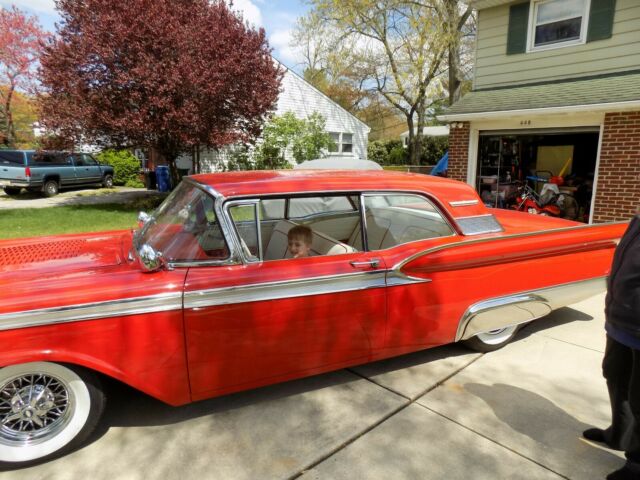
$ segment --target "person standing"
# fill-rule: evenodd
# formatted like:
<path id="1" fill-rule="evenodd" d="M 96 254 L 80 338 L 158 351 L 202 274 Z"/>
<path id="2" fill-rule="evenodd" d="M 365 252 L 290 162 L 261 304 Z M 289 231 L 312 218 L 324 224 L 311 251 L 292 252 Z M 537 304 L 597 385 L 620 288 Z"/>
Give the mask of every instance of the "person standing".
<path id="1" fill-rule="evenodd" d="M 603 375 L 606 379 L 612 410 L 612 423 L 607 429 L 591 428 L 583 432 L 583 436 L 590 440 L 604 443 L 613 449 L 625 451 L 626 463 L 622 468 L 608 475 L 607 480 L 640 480 L 640 215 L 636 215 L 632 220 L 615 251 L 605 301 L 605 326 L 607 338 L 603 364 Z"/>

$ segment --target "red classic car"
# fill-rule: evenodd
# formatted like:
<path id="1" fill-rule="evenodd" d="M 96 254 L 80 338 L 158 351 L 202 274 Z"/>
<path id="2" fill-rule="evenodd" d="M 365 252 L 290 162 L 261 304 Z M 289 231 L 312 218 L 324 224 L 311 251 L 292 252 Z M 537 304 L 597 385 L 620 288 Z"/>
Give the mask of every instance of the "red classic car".
<path id="1" fill-rule="evenodd" d="M 219 395 L 324 372 L 457 341 L 482 351 L 497 349 L 513 338 L 518 326 L 603 290 L 617 240 L 627 226 L 623 223 L 586 226 L 560 219 L 486 208 L 470 185 L 441 178 L 399 173 L 301 170 L 198 175 L 185 179 L 151 216 L 141 215 L 140 230 L 0 241 L 0 463 L 13 466 L 54 456 L 79 445 L 97 424 L 105 402 L 100 378 L 111 377 L 175 406 Z M 311 228 L 311 256 L 293 259 L 288 247 L 288 230 L 300 224 Z"/>

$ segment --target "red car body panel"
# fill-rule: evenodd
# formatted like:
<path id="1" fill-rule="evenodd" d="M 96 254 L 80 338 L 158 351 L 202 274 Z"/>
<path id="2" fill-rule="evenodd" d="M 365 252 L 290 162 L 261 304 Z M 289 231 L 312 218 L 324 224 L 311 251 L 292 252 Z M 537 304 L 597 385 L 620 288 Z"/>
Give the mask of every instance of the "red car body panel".
<path id="1" fill-rule="evenodd" d="M 408 243 L 384 250 L 234 265 L 180 267 L 144 274 L 137 260 L 129 259 L 132 242 L 131 231 L 0 241 L 0 367 L 37 360 L 76 364 L 108 375 L 173 405 L 340 368 L 455 341 L 460 320 L 473 303 L 518 292 L 531 291 L 608 275 L 615 243 L 627 226 L 622 224 L 577 228 L 574 222 L 486 208 L 469 185 L 440 178 L 382 172 L 337 172 L 285 171 L 199 175 L 191 178 L 227 198 L 258 198 L 271 195 L 311 192 L 419 192 L 431 199 L 456 229 L 455 235 Z M 83 319 L 33 326 L 3 327 L 3 317 L 25 313 L 25 319 L 70 307 L 82 310 Z M 464 237 L 456 219 L 495 214 L 505 231 Z M 156 298 L 165 302 L 163 309 L 118 315 L 118 305 L 133 301 L 153 307 Z M 360 272 L 364 280 L 375 279 L 366 287 L 323 293 Z M 405 275 L 411 282 L 385 285 L 395 275 Z M 110 314 L 92 310 L 92 304 L 104 305 Z M 308 294 L 308 278 L 317 290 Z M 210 300 L 199 306 L 201 296 Z M 377 266 L 366 265 L 376 259 Z"/>

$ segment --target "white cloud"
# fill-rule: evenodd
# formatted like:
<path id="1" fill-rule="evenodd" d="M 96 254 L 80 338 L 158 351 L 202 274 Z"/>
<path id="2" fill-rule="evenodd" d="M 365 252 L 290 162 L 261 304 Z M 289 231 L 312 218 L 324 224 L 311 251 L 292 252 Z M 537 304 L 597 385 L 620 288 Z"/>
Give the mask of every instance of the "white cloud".
<path id="1" fill-rule="evenodd" d="M 53 0 L 1 0 L 0 5 L 7 8 L 14 4 L 17 7 L 22 10 L 28 10 L 36 12 L 47 13 L 51 14 L 56 12 L 55 5 Z"/>
<path id="2" fill-rule="evenodd" d="M 226 0 L 227 4 L 233 3 L 232 11 L 233 10 L 241 13 L 243 18 L 251 24 L 255 25 L 257 27 L 261 27 L 263 24 L 262 19 L 262 15 L 260 9 L 250 0 Z"/>
<path id="3" fill-rule="evenodd" d="M 281 30 L 277 30 L 269 36 L 269 40 L 270 46 L 274 48 L 275 57 L 286 65 L 292 67 L 302 62 L 303 59 L 301 53 L 295 48 L 291 46 L 292 29 L 282 29 Z"/>

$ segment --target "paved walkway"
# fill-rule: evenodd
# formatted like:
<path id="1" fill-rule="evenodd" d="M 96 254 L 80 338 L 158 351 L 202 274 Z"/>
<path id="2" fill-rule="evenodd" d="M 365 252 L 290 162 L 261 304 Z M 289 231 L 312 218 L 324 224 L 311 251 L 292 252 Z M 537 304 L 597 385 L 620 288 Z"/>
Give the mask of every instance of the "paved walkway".
<path id="1" fill-rule="evenodd" d="M 23 191 L 20 195 L 12 196 L 7 196 L 1 188 L 0 191 L 0 210 L 7 209 L 30 208 L 43 208 L 55 206 L 68 205 L 104 204 L 117 203 L 125 203 L 140 198 L 144 198 L 152 196 L 162 196 L 167 195 L 154 190 L 150 191 L 145 189 L 122 187 L 115 187 L 111 189 L 98 188 L 83 189 L 63 190 L 60 194 L 49 198 L 36 194 Z"/>
<path id="2" fill-rule="evenodd" d="M 102 427 L 89 445 L 63 458 L 36 467 L 0 474 L 0 479 L 78 479 L 107 480 L 192 479 L 381 479 L 462 479 L 600 479 L 623 464 L 622 455 L 582 440 L 581 431 L 590 426 L 607 426 L 609 407 L 600 365 L 604 348 L 603 295 L 559 311 L 523 329 L 516 341 L 499 351 L 482 355 L 451 345 L 363 366 L 206 401 L 179 408 L 170 407 L 121 386 L 112 395 Z"/>

